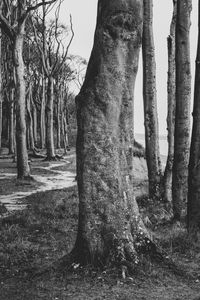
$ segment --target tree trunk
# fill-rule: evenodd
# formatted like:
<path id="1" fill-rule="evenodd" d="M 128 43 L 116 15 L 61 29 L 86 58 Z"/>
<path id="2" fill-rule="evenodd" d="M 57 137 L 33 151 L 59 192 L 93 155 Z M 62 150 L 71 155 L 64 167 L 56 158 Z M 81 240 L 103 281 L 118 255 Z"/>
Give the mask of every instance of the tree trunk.
<path id="1" fill-rule="evenodd" d="M 10 95 L 11 93 L 11 98 L 9 104 L 9 113 L 10 111 L 9 116 L 9 154 L 13 154 L 15 153 L 14 136 L 14 91 L 13 87 L 11 91 Z"/>
<path id="2" fill-rule="evenodd" d="M 35 147 L 34 136 L 33 124 L 33 120 L 31 110 L 31 103 L 32 85 L 33 84 L 29 83 L 29 89 L 27 97 L 27 109 L 28 125 L 28 131 L 29 135 L 28 133 L 30 144 L 30 149 L 34 151 Z"/>
<path id="3" fill-rule="evenodd" d="M 142 44 L 143 62 L 143 90 L 144 112 L 145 133 L 146 155 L 149 183 L 149 193 L 150 197 L 159 197 L 160 195 L 161 166 L 160 160 L 159 147 L 158 121 L 157 110 L 156 80 L 156 71 L 155 54 L 152 23 L 153 21 L 153 0 L 144 0 L 144 13 L 143 36 Z"/>
<path id="4" fill-rule="evenodd" d="M 199 24 L 198 31 L 198 44 L 196 60 L 195 86 L 194 93 L 193 121 L 192 138 L 191 142 L 190 155 L 189 168 L 188 191 L 188 228 L 189 234 L 195 236 L 199 233 L 200 227 L 200 164 L 199 166 L 200 158 L 200 83 L 200 25 L 200 1 L 198 7 Z"/>
<path id="5" fill-rule="evenodd" d="M 60 149 L 61 147 L 61 123 L 60 119 L 61 119 L 60 115 L 61 103 L 61 94 L 58 90 L 57 108 L 57 148 Z"/>
<path id="6" fill-rule="evenodd" d="M 2 104 L 3 100 L 2 89 L 2 62 L 2 37 L 1 28 L 0 30 L 0 149 L 2 146 L 2 128 L 3 122 L 2 117 L 3 119 L 2 110 Z"/>
<path id="7" fill-rule="evenodd" d="M 122 265 L 129 261 L 134 264 L 137 259 L 135 240 L 145 232 L 141 222 L 137 205 L 133 193 L 132 171 L 133 167 L 133 145 L 134 141 L 133 122 L 133 94 L 138 65 L 139 53 L 142 37 L 143 1 L 133 0 L 98 0 L 98 13 L 94 44 L 87 71 L 85 80 L 80 92 L 76 99 L 77 105 L 78 134 L 77 139 L 77 176 L 79 196 L 79 216 L 78 233 L 75 247 L 72 253 L 77 261 L 83 264 L 103 264 L 109 261 Z"/>
<path id="8" fill-rule="evenodd" d="M 53 77 L 49 76 L 48 81 L 47 94 L 46 113 L 46 121 L 47 119 L 46 128 L 46 140 L 47 156 L 47 160 L 50 160 L 55 159 L 54 139 L 53 122 L 53 111 L 54 93 L 54 81 Z"/>
<path id="9" fill-rule="evenodd" d="M 174 156 L 174 136 L 175 120 L 176 98 L 176 83 L 175 76 L 176 78 L 175 67 L 175 34 L 176 24 L 177 4 L 177 0 L 173 0 L 173 14 L 171 23 L 170 28 L 170 34 L 167 39 L 168 51 L 168 112 L 167 119 L 168 141 L 168 154 L 166 166 L 164 174 L 164 180 L 163 198 L 165 202 L 172 202 L 172 172 Z"/>
<path id="10" fill-rule="evenodd" d="M 46 82 L 44 74 L 44 71 L 42 74 L 42 90 L 41 103 L 40 120 L 40 132 L 41 144 L 41 148 L 43 149 L 45 148 L 46 132 L 45 114 L 46 96 L 45 98 L 46 92 Z"/>
<path id="11" fill-rule="evenodd" d="M 33 122 L 33 133 L 34 141 L 37 145 L 37 109 L 35 104 L 31 96 L 31 104 L 33 112 L 32 114 Z"/>
<path id="12" fill-rule="evenodd" d="M 64 115 L 63 113 L 62 118 L 62 129 L 63 135 L 64 151 L 65 155 L 67 152 L 68 149 L 69 151 L 69 146 L 68 131 L 68 125 L 66 119 L 66 117 Z"/>
<path id="13" fill-rule="evenodd" d="M 176 36 L 176 107 L 175 130 L 174 159 L 172 181 L 172 196 L 174 217 L 175 221 L 180 219 L 183 206 L 187 200 L 187 193 L 188 183 L 187 185 L 188 175 L 189 149 L 190 143 L 190 109 L 191 87 L 190 53 L 189 40 L 190 20 L 191 4 L 191 0 L 177 0 L 177 13 Z"/>
<path id="14" fill-rule="evenodd" d="M 30 170 L 28 162 L 28 158 L 26 142 L 26 131 L 25 108 L 25 91 L 24 68 L 24 64 L 22 55 L 23 49 L 24 34 L 24 30 L 25 22 L 24 22 L 18 27 L 19 32 L 17 34 L 15 38 L 14 49 L 14 60 L 16 72 L 16 136 L 17 158 L 17 166 L 18 178 L 25 178 L 30 176 Z"/>

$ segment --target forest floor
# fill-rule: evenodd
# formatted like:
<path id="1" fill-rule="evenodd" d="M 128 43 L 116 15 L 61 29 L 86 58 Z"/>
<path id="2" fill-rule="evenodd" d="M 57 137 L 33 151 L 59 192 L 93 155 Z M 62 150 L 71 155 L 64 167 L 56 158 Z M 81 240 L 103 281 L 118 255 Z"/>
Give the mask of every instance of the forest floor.
<path id="1" fill-rule="evenodd" d="M 58 162 L 47 163 L 40 160 L 34 160 L 31 164 L 32 173 L 37 180 L 41 176 L 47 179 L 40 183 L 35 180 L 28 182 L 16 181 L 16 166 L 9 157 L 0 156 L 0 202 L 2 198 L 10 212 L 7 211 L 4 205 L 0 205 L 0 300 L 7 300 L 89 300 L 98 300 L 103 299 L 112 300 L 116 299 L 123 300 L 136 300 L 140 299 L 147 300 L 179 300 L 200 300 L 200 245 L 193 242 L 188 238 L 184 223 L 170 223 L 171 211 L 159 202 L 154 203 L 146 197 L 147 185 L 145 170 L 143 180 L 141 175 L 135 186 L 141 213 L 155 243 L 166 252 L 181 271 L 179 275 L 166 266 L 152 263 L 145 257 L 141 258 L 140 266 L 132 277 L 123 278 L 112 269 L 107 269 L 100 271 L 89 268 L 88 269 L 74 268 L 74 272 L 63 272 L 53 271 L 34 276 L 38 270 L 42 270 L 68 253 L 72 248 L 76 237 L 78 216 L 78 205 L 77 188 L 74 181 L 75 171 L 75 156 L 72 150 L 65 159 Z M 58 185 L 54 177 L 64 175 L 69 181 L 67 187 Z M 43 190 L 44 186 L 48 186 L 49 190 Z M 14 201 L 15 197 L 11 197 L 11 195 L 17 196 L 17 201 Z M 13 199 L 13 203 L 9 202 L 9 198 Z"/>

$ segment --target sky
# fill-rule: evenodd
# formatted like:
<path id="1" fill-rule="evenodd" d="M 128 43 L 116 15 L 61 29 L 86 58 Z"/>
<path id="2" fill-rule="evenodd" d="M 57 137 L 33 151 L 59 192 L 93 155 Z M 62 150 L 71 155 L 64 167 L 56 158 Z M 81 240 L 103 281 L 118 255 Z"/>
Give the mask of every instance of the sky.
<path id="1" fill-rule="evenodd" d="M 172 0 L 154 0 L 154 37 L 157 72 L 157 101 L 158 107 L 159 129 L 159 134 L 167 134 L 166 128 L 167 106 L 167 37 L 169 33 L 169 29 L 172 13 Z M 88 60 L 89 59 L 93 44 L 94 33 L 96 24 L 97 0 L 64 0 L 61 11 L 61 20 L 67 24 L 69 21 L 69 14 L 71 13 L 73 20 L 73 25 L 75 36 L 69 51 L 72 54 L 80 55 Z M 135 133 L 144 133 L 143 103 L 142 92 L 142 62 L 140 57 L 139 69 L 136 81 L 135 92 Z M 198 0 L 193 0 L 193 8 L 191 18 L 192 23 L 190 32 L 191 48 L 192 88 L 193 90 L 194 73 L 197 42 L 197 4 Z M 192 103 L 193 101 L 193 91 L 192 93 Z"/>

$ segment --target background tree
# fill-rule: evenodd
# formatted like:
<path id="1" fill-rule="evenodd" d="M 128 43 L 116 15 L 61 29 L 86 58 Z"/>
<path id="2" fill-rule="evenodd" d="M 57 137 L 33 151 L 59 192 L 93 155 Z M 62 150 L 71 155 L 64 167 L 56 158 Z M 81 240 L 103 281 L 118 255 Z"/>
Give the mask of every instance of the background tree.
<path id="1" fill-rule="evenodd" d="M 158 119 L 157 112 L 157 103 L 156 80 L 156 71 L 155 54 L 153 32 L 153 0 L 144 0 L 144 14 L 143 33 L 142 46 L 143 68 L 143 90 L 144 112 L 145 136 L 146 157 L 147 163 L 149 183 L 149 193 L 150 197 L 160 196 L 161 167 L 159 149 Z"/>
<path id="2" fill-rule="evenodd" d="M 138 65 L 139 53 L 142 37 L 143 1 L 133 0 L 109 0 L 105 1 L 99 0 L 97 22 L 93 48 L 89 62 L 84 83 L 79 94 L 76 99 L 77 107 L 78 132 L 77 141 L 77 176 L 79 196 L 79 214 L 78 233 L 75 247 L 71 254 L 74 260 L 83 264 L 104 264 L 109 262 L 118 263 L 122 266 L 130 263 L 130 265 L 137 263 L 136 241 L 139 236 L 143 236 L 145 231 L 140 218 L 137 204 L 133 195 L 133 187 L 132 174 L 134 134 L 133 129 L 133 94 Z"/>
<path id="3" fill-rule="evenodd" d="M 189 33 L 190 25 L 191 0 L 177 0 L 177 11 L 176 34 L 176 106 L 175 129 L 174 159 L 172 181 L 172 194 L 174 217 L 175 220 L 180 220 L 183 203 L 187 202 L 188 174 L 189 151 L 190 143 L 190 109 L 191 87 L 190 53 Z"/>
<path id="4" fill-rule="evenodd" d="M 70 15 L 70 29 L 71 35 L 68 42 L 67 46 L 65 47 L 62 40 L 63 36 L 63 29 L 66 35 L 66 31 L 64 26 L 59 26 L 58 20 L 59 18 L 60 6 L 63 1 L 59 1 L 58 7 L 55 13 L 55 20 L 50 22 L 48 30 L 47 31 L 46 17 L 49 11 L 43 5 L 42 16 L 42 25 L 40 22 L 40 16 L 35 16 L 34 20 L 32 23 L 34 31 L 36 41 L 41 58 L 44 74 L 48 81 L 47 86 L 46 113 L 45 111 L 46 119 L 46 140 L 47 156 L 47 160 L 54 160 L 56 159 L 54 143 L 53 124 L 53 118 L 54 96 L 54 82 L 56 78 L 57 74 L 61 69 L 67 57 L 69 48 L 74 36 L 74 32 L 72 26 L 72 19 Z M 38 35 L 38 28 L 41 28 L 40 33 L 40 38 Z"/>
<path id="5" fill-rule="evenodd" d="M 175 38 L 176 24 L 177 4 L 177 0 L 173 0 L 173 14 L 171 23 L 170 28 L 170 34 L 167 39 L 168 55 L 168 81 L 167 85 L 168 89 L 167 93 L 168 109 L 167 121 L 168 139 L 168 155 L 163 180 L 164 184 L 163 195 L 165 202 L 172 202 L 172 174 L 174 155 L 174 134 L 175 120 L 176 98 L 176 87 L 175 56 Z"/>
<path id="6" fill-rule="evenodd" d="M 198 0 L 198 43 L 196 61 L 195 85 L 194 94 L 193 119 L 193 124 L 191 145 L 190 152 L 189 168 L 188 191 L 188 231 L 191 236 L 197 237 L 200 229 L 200 195 L 199 191 L 200 181 L 200 132 L 200 81 L 200 3 Z"/>
<path id="7" fill-rule="evenodd" d="M 30 11 L 37 9 L 40 5 L 45 4 L 51 4 L 57 0 L 39 2 L 35 2 L 32 6 L 29 1 L 23 0 L 13 2 L 5 0 L 3 1 L 4 7 L 0 14 L 0 27 L 9 38 L 12 43 L 14 68 L 15 68 L 16 84 L 16 138 L 17 160 L 17 166 L 18 178 L 29 178 L 30 172 L 28 161 L 26 133 L 25 106 L 26 99 L 25 98 L 25 86 L 24 73 L 23 50 L 24 42 L 25 26 L 27 18 Z"/>

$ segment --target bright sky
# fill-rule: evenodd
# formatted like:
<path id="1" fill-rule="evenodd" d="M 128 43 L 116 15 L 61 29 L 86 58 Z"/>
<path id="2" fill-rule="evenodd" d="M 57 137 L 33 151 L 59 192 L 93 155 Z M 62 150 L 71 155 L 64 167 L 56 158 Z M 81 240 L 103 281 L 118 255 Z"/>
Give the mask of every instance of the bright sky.
<path id="1" fill-rule="evenodd" d="M 156 56 L 157 74 L 157 100 L 158 104 L 159 130 L 160 134 L 166 134 L 167 99 L 167 42 L 166 40 L 168 35 L 172 12 L 172 0 L 154 0 L 154 35 Z M 70 49 L 70 53 L 80 55 L 88 60 L 92 49 L 94 33 L 96 22 L 97 0 L 65 0 L 62 6 L 61 13 L 61 19 L 67 23 L 69 19 L 69 13 L 72 13 L 74 32 L 75 30 L 75 36 Z M 135 133 L 144 133 L 142 87 L 142 69 L 141 58 L 140 63 L 139 70 L 136 82 L 135 95 Z M 197 14 L 198 10 L 197 7 L 197 1 L 193 1 L 192 21 L 191 32 L 191 60 L 193 79 L 194 81 L 194 73 L 197 38 Z M 193 93 L 192 95 L 192 102 L 193 100 Z M 194 85 L 192 81 L 192 86 Z"/>

